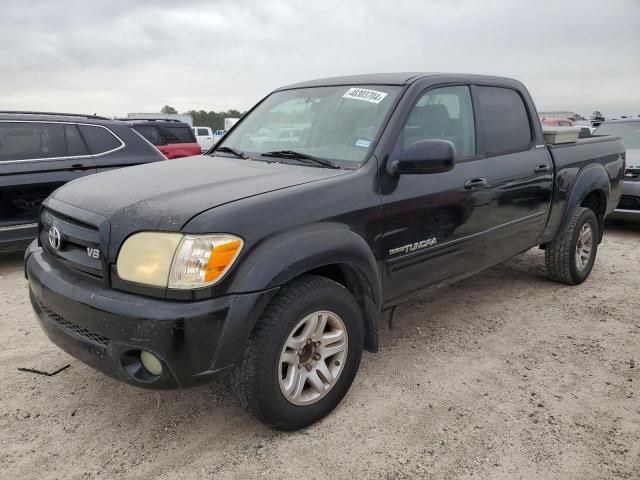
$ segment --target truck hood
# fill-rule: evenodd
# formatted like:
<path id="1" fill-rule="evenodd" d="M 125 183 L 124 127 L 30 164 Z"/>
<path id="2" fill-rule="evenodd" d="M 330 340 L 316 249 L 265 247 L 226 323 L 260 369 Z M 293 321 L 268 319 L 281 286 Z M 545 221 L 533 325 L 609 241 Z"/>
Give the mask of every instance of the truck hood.
<path id="1" fill-rule="evenodd" d="M 99 215 L 109 220 L 112 240 L 132 232 L 146 229 L 157 230 L 178 231 L 192 217 L 206 210 L 241 199 L 346 173 L 349 171 L 221 157 L 202 156 L 158 162 L 110 171 L 77 179 L 61 187 L 52 194 L 52 198 Z"/>

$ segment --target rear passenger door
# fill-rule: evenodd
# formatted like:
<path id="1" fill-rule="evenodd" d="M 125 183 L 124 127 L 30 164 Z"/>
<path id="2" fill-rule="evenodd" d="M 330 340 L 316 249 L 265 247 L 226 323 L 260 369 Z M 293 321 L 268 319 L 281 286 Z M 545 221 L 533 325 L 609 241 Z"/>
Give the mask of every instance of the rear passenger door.
<path id="1" fill-rule="evenodd" d="M 69 123 L 10 121 L 1 121 L 0 126 L 0 220 L 1 224 L 21 223 L 36 219 L 40 205 L 45 198 L 56 189 L 71 180 L 96 172 L 95 162 L 76 125 Z"/>
<path id="2" fill-rule="evenodd" d="M 473 87 L 474 99 L 480 127 L 479 147 L 489 161 L 492 218 L 488 254 L 490 262 L 503 260 L 534 246 L 542 233 L 547 219 L 551 201 L 553 170 L 552 162 L 545 145 L 535 145 L 533 123 L 535 114 L 527 109 L 526 103 L 517 90 L 505 87 L 477 85 Z"/>

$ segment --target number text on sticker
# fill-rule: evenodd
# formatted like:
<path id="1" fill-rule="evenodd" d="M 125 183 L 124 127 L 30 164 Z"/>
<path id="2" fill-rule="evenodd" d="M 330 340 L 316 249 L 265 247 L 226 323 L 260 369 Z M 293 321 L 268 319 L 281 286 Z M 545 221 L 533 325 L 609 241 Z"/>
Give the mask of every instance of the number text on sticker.
<path id="1" fill-rule="evenodd" d="M 346 98 L 360 100 L 376 104 L 380 103 L 387 95 L 387 93 L 378 91 L 360 88 L 351 88 L 342 95 L 343 98 Z"/>

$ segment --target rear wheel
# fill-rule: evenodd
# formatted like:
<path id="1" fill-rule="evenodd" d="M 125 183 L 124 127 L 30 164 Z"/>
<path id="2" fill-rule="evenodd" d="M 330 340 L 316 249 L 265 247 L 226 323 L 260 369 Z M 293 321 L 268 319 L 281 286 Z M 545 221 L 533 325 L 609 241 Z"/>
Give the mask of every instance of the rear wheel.
<path id="1" fill-rule="evenodd" d="M 548 277 L 553 280 L 573 285 L 579 284 L 585 281 L 589 276 L 594 264 L 597 252 L 599 233 L 599 228 L 597 218 L 592 210 L 584 207 L 578 207 L 574 213 L 568 227 L 564 233 L 545 247 L 545 262 Z"/>
<path id="2" fill-rule="evenodd" d="M 264 423 L 281 430 L 295 430 L 316 422 L 334 409 L 348 390 L 358 370 L 363 347 L 363 319 L 355 298 L 341 285 L 323 277 L 306 275 L 285 286 L 267 307 L 245 347 L 241 360 L 234 369 L 233 389 L 242 406 Z"/>

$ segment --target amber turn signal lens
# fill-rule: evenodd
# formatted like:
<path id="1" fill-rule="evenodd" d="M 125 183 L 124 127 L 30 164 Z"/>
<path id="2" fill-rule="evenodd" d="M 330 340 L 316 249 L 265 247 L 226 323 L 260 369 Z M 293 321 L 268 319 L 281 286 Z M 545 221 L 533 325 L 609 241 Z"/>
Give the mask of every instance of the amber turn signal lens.
<path id="1" fill-rule="evenodd" d="M 242 247 L 242 242 L 238 239 L 228 239 L 215 245 L 212 251 L 207 264 L 205 274 L 205 283 L 209 283 L 214 281 L 217 279 L 224 273 L 234 260 Z"/>

